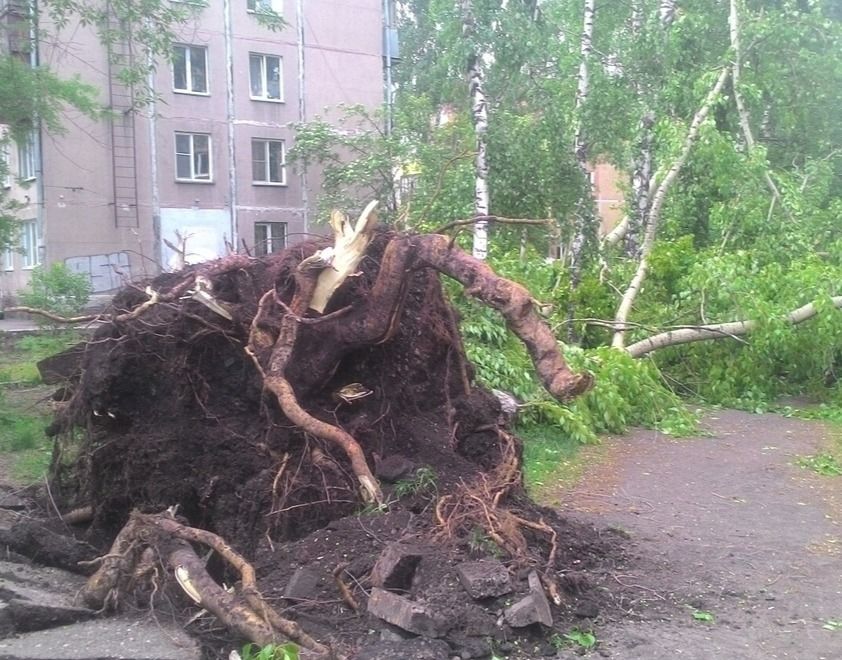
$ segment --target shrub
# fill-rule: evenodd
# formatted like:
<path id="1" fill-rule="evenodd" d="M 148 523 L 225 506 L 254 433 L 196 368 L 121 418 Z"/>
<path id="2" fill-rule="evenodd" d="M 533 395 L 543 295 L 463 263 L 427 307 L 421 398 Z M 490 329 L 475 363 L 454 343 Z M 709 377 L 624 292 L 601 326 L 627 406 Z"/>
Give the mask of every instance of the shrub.
<path id="1" fill-rule="evenodd" d="M 72 272 L 64 263 L 55 263 L 47 268 L 40 266 L 35 268 L 32 272 L 31 280 L 27 288 L 21 292 L 20 298 L 24 305 L 39 308 L 61 315 L 72 315 L 81 311 L 88 302 L 92 291 L 89 279 L 85 274 Z"/>

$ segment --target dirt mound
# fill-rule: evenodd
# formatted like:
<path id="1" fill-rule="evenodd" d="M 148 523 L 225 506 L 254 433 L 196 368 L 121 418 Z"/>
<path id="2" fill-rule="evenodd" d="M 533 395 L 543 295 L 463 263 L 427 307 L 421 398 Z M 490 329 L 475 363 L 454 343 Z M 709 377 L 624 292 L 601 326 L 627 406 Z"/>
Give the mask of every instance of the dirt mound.
<path id="1" fill-rule="evenodd" d="M 386 592 L 424 610 L 436 624 L 424 636 L 444 638 L 461 657 L 487 657 L 491 638 L 504 645 L 519 637 L 542 639 L 540 624 L 521 621 L 504 608 L 517 604 L 542 608 L 548 594 L 558 621 L 573 615 L 577 598 L 596 599 L 587 582 L 573 576 L 620 551 L 615 539 L 566 522 L 526 499 L 521 482 L 519 441 L 502 428 L 498 401 L 475 383 L 459 337 L 456 314 L 444 298 L 437 270 L 402 256 L 418 249 L 415 238 L 380 232 L 375 234 L 357 273 L 341 286 L 322 315 L 299 306 L 311 262 L 327 244 L 317 239 L 263 259 L 236 256 L 157 278 L 144 287 L 129 287 L 115 298 L 112 322 L 100 328 L 85 349 L 79 384 L 51 430 L 57 435 L 52 471 L 52 494 L 64 509 L 92 506 L 93 520 L 86 539 L 110 542 L 136 511 L 155 513 L 176 505 L 180 522 L 218 534 L 254 564 L 266 601 L 286 604 L 309 632 L 346 656 L 365 646 L 373 627 L 401 638 L 420 631 L 404 621 L 390 627 L 372 603 L 372 568 L 389 544 L 411 544 L 418 553 L 408 580 Z M 502 310 L 513 328 L 527 336 L 532 304 L 510 283 L 488 282 L 487 267 L 468 264 L 473 270 L 465 277 L 486 301 Z M 468 596 L 455 571 L 466 560 L 503 558 L 512 589 L 480 600 Z M 335 440 L 335 428 L 356 442 L 380 484 L 379 502 L 361 496 L 359 467 L 347 445 Z M 526 336 L 538 368 L 560 358 Z M 231 568 L 214 558 L 207 569 L 220 580 L 232 580 Z M 291 388 L 294 407 L 280 395 L 285 380 Z M 283 339 L 294 325 L 293 338 L 286 346 Z"/>

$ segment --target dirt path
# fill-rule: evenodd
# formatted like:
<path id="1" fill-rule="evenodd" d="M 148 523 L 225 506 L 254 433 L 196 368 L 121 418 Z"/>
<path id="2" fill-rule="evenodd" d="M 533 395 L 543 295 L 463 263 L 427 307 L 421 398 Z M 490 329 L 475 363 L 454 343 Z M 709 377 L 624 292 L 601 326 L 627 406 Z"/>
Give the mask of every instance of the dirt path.
<path id="1" fill-rule="evenodd" d="M 830 441 L 830 430 L 816 423 L 770 415 L 753 415 L 735 411 L 717 411 L 704 418 L 705 435 L 689 439 L 671 439 L 654 432 L 637 431 L 594 449 L 594 463 L 577 486 L 556 495 L 564 512 L 598 526 L 613 525 L 629 533 L 632 549 L 624 565 L 615 567 L 609 581 L 629 585 L 616 599 L 626 614 L 618 621 L 596 621 L 600 655 L 623 660 L 728 659 L 834 659 L 842 657 L 842 631 L 822 628 L 830 621 L 842 621 L 842 478 L 822 477 L 797 466 L 797 457 L 815 453 Z M 714 622 L 695 620 L 694 610 L 712 613 Z"/>

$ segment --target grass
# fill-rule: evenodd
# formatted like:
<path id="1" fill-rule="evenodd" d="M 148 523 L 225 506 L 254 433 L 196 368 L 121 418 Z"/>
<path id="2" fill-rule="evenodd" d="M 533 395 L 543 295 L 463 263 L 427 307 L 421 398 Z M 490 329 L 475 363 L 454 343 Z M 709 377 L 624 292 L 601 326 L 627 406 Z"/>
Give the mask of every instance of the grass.
<path id="1" fill-rule="evenodd" d="M 583 466 L 578 453 L 582 445 L 555 428 L 542 426 L 517 429 L 517 434 L 524 440 L 524 475 L 527 487 L 531 493 L 535 493 L 564 482 L 575 480 L 581 473 Z"/>
<path id="2" fill-rule="evenodd" d="M 842 476 L 842 466 L 835 456 L 829 453 L 820 453 L 815 455 L 800 457 L 798 463 L 801 467 L 809 469 L 823 476 Z"/>
<path id="3" fill-rule="evenodd" d="M 40 383 L 40 377 L 36 365 L 38 361 L 62 351 L 80 341 L 80 336 L 76 331 L 59 331 L 25 336 L 13 341 L 10 347 L 0 352 L 0 385 L 35 385 Z"/>
<path id="4" fill-rule="evenodd" d="M 47 415 L 27 409 L 19 411 L 4 398 L 0 397 L 0 451 L 7 456 L 10 462 L 11 477 L 24 484 L 32 483 L 39 480 L 48 468 L 51 456 L 52 442 L 44 435 L 44 429 L 50 420 Z"/>
<path id="5" fill-rule="evenodd" d="M 52 442 L 44 435 L 44 429 L 50 421 L 50 415 L 39 406 L 34 406 L 31 402 L 17 403 L 18 396 L 4 396 L 2 386 L 22 387 L 37 386 L 41 381 L 36 365 L 41 359 L 62 351 L 81 340 L 77 332 L 60 331 L 22 337 L 4 346 L 0 358 L 0 453 L 4 454 L 10 470 L 9 477 L 24 484 L 40 480 L 47 469 L 51 458 Z"/>

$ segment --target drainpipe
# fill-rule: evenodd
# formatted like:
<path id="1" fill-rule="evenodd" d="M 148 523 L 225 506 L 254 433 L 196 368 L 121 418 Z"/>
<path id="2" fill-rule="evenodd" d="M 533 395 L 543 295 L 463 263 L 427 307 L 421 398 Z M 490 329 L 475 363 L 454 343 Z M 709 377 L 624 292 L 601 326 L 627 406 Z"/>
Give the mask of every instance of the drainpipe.
<path id="1" fill-rule="evenodd" d="M 164 271 L 163 246 L 161 228 L 160 192 L 158 174 L 158 147 L 157 124 L 157 105 L 155 91 L 155 80 L 152 55 L 149 56 L 150 69 L 148 75 L 148 85 L 151 92 L 148 113 L 148 134 L 150 149 L 150 163 L 152 222 L 153 248 L 154 258 L 160 269 Z M 142 267 L 145 273 L 145 262 Z"/>
<path id="2" fill-rule="evenodd" d="M 307 120 L 305 94 L 306 90 L 305 81 L 305 40 L 303 0 L 296 0 L 297 39 L 298 91 L 298 117 L 300 124 Z M 300 178 L 302 204 L 303 210 L 303 230 L 305 234 L 309 232 L 309 196 L 306 166 L 302 166 Z"/>
<path id="3" fill-rule="evenodd" d="M 385 76 L 386 80 L 385 99 L 386 108 L 385 127 L 387 135 L 391 135 L 393 122 L 392 79 L 392 19 L 390 5 L 390 0 L 383 0 L 383 42 L 385 62 Z"/>
<path id="4" fill-rule="evenodd" d="M 226 65 L 227 102 L 228 159 L 231 243 L 234 251 L 237 251 L 239 242 L 237 178 L 236 173 L 236 154 L 234 124 L 235 114 L 232 25 L 230 0 L 224 0 L 223 4 L 224 20 L 224 30 Z"/>
<path id="5" fill-rule="evenodd" d="M 36 246 L 38 263 L 47 263 L 47 255 L 45 208 L 46 204 L 43 159 L 43 146 L 41 137 L 43 128 L 41 117 L 35 116 L 32 134 L 33 146 L 36 157 L 36 221 L 37 233 L 41 239 L 41 244 Z M 34 68 L 38 67 L 40 63 L 39 41 L 37 25 L 38 9 L 37 0 L 32 0 L 29 5 L 31 14 L 30 33 L 30 65 Z"/>

